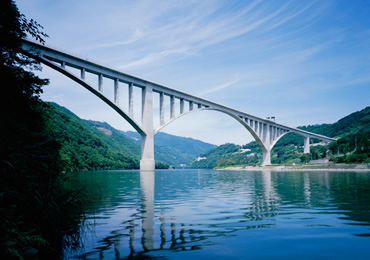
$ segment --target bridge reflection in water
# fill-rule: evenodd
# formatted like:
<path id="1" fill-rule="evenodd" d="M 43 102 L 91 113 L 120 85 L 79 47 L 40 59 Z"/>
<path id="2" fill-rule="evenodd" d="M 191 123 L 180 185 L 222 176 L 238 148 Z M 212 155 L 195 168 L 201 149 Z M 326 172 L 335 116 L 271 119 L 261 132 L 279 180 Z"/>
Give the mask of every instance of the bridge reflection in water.
<path id="1" fill-rule="evenodd" d="M 154 221 L 155 217 L 154 210 L 154 199 L 155 177 L 155 171 L 142 171 L 140 174 L 140 183 L 142 198 L 141 221 L 141 227 L 142 231 L 141 244 L 142 250 L 140 251 L 141 248 L 135 248 L 134 244 L 135 234 L 135 230 L 134 219 L 129 221 L 130 225 L 128 226 L 130 241 L 129 239 L 130 253 L 128 258 L 132 258 L 135 254 L 138 255 L 149 251 L 164 250 L 183 250 L 181 251 L 199 249 L 199 247 L 195 245 L 191 245 L 188 243 L 195 243 L 203 239 L 195 235 L 202 233 L 188 227 L 183 223 L 176 224 L 176 218 L 170 216 L 167 224 L 166 222 L 167 216 L 164 208 L 162 206 L 159 214 L 159 223 L 160 221 L 159 230 L 154 231 L 155 225 Z M 115 246 L 116 252 L 116 256 L 119 256 L 119 246 Z M 169 239 L 167 239 L 168 235 L 168 227 L 170 231 Z M 161 242 L 155 246 L 155 240 Z M 154 236 L 159 236 L 159 239 L 154 239 Z"/>
<path id="2" fill-rule="evenodd" d="M 149 254 L 153 257 L 195 250 L 199 253 L 216 244 L 219 239 L 229 239 L 240 236 L 239 239 L 244 239 L 240 232 L 253 240 L 250 230 L 262 230 L 267 237 L 271 227 L 276 229 L 298 216 L 293 222 L 307 218 L 310 226 L 331 225 L 326 218 L 320 219 L 323 214 L 340 214 L 341 218 L 360 222 L 369 226 L 370 214 L 365 210 L 370 201 L 364 197 L 364 189 L 356 187 L 353 191 L 354 184 L 362 183 L 366 187 L 370 182 L 369 174 L 334 173 L 322 172 L 317 173 L 259 172 L 221 172 L 192 170 L 194 171 L 162 171 L 155 173 L 150 171 L 140 172 L 126 172 L 122 178 L 119 173 L 104 172 L 110 178 L 109 191 L 120 190 L 117 194 L 102 191 L 105 199 L 104 206 L 97 206 L 94 217 L 97 244 L 86 244 L 83 252 L 78 253 L 79 257 L 90 257 L 110 259 L 129 259 Z M 363 198 L 356 207 L 347 204 L 360 194 Z M 123 180 L 127 186 L 121 189 Z M 115 221 L 121 224 L 111 224 Z M 108 226 L 101 230 L 104 225 Z"/>

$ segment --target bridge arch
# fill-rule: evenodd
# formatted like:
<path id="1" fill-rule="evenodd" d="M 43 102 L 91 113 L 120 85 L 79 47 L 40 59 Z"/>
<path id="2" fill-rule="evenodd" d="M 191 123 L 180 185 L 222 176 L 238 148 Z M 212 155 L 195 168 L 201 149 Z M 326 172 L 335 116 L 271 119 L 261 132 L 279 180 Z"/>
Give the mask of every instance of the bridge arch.
<path id="1" fill-rule="evenodd" d="M 265 148 L 262 141 L 256 134 L 249 125 L 248 125 L 236 115 L 227 111 L 221 110 L 222 109 L 210 108 L 200 108 L 202 109 L 193 110 L 180 114 L 173 118 L 167 121 L 162 125 L 161 125 L 154 130 L 154 134 L 160 132 L 163 128 L 167 126 L 176 120 L 190 113 L 201 111 L 214 111 L 219 112 L 228 116 L 240 123 L 244 128 L 248 130 L 248 132 L 252 135 L 256 142 L 260 145 L 262 150 L 266 149 Z"/>
<path id="2" fill-rule="evenodd" d="M 316 138 L 328 142 L 334 141 L 335 139 L 279 124 L 268 119 L 262 118 L 187 93 L 135 76 L 112 69 L 107 67 L 38 43 L 26 40 L 22 40 L 22 47 L 26 54 L 65 75 L 81 85 L 97 96 L 117 112 L 141 135 L 142 139 L 140 169 L 152 171 L 155 167 L 154 156 L 154 135 L 164 127 L 183 115 L 199 110 L 213 110 L 224 113 L 238 121 L 249 131 L 260 146 L 263 152 L 263 158 L 262 165 L 266 165 L 270 164 L 270 152 L 272 148 L 281 137 L 290 131 L 305 136 L 305 152 L 309 151 L 309 137 Z M 127 113 L 118 106 L 118 97 L 119 81 L 129 85 L 129 108 Z M 134 87 L 140 88 L 142 92 L 141 117 L 141 124 L 135 121 L 133 115 L 133 97 L 132 92 Z M 153 93 L 159 93 L 160 97 L 160 125 L 157 129 L 153 129 Z M 101 86 L 104 77 L 114 80 L 114 100 L 112 101 L 104 95 Z M 85 73 L 88 72 L 99 76 L 98 90 L 85 81 Z M 165 122 L 163 100 L 165 95 L 170 97 L 170 119 Z M 180 115 L 175 116 L 175 99 L 180 100 Z M 73 74 L 66 69 L 66 65 L 81 71 L 80 76 Z M 189 105 L 189 111 L 186 112 L 184 108 L 186 101 Z"/>
<path id="3" fill-rule="evenodd" d="M 245 128 L 246 128 L 248 132 L 252 135 L 255 140 L 259 145 L 261 147 L 262 151 L 266 151 L 267 150 L 263 142 L 263 141 L 256 133 L 251 127 L 250 125 L 249 125 L 237 115 L 228 111 L 222 110 L 223 109 L 211 108 L 207 108 L 207 110 L 211 110 L 220 112 L 225 114 L 236 120 L 238 122 Z"/>
<path id="4" fill-rule="evenodd" d="M 112 101 L 101 92 L 97 90 L 83 79 L 70 72 L 61 66 L 59 66 L 45 59 L 39 57 L 35 57 L 35 59 L 39 60 L 39 61 L 61 73 L 79 84 L 84 87 L 98 97 L 109 106 L 113 109 L 127 121 L 141 136 L 145 136 L 146 134 L 138 123 L 132 118 L 124 111 Z"/>
<path id="5" fill-rule="evenodd" d="M 269 163 L 270 153 L 272 147 L 266 146 L 266 142 L 262 138 L 264 135 L 265 139 L 269 138 L 266 133 L 263 135 L 258 135 L 258 133 L 248 124 L 239 116 L 231 111 L 226 110 L 221 108 L 213 107 L 205 107 L 197 110 L 188 111 L 188 112 L 180 114 L 173 118 L 167 121 L 162 125 L 155 129 L 154 134 L 158 133 L 161 130 L 176 120 L 192 112 L 199 111 L 214 111 L 222 113 L 230 117 L 235 120 L 239 123 L 249 132 L 260 147 L 263 153 L 263 158 L 265 158 L 265 162 L 264 159 L 262 164 L 267 165 L 271 163 Z"/>

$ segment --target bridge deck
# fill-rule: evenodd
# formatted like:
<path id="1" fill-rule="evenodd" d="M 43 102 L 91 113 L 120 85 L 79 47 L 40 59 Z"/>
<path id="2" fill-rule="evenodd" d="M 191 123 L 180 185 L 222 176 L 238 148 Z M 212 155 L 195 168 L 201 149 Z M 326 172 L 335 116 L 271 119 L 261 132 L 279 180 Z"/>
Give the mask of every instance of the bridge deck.
<path id="1" fill-rule="evenodd" d="M 261 148 L 263 153 L 262 165 L 267 165 L 271 164 L 271 158 L 270 153 L 272 148 L 281 137 L 288 133 L 295 133 L 304 137 L 304 153 L 309 153 L 310 138 L 315 138 L 327 142 L 335 141 L 335 139 L 318 134 L 287 126 L 268 119 L 259 117 L 197 96 L 139 77 L 122 72 L 97 63 L 67 53 L 59 50 L 30 41 L 23 40 L 22 47 L 27 54 L 62 73 L 80 84 L 100 98 L 115 110 L 135 128 L 142 135 L 142 142 L 140 168 L 142 170 L 154 170 L 154 135 L 162 128 L 183 115 L 198 110 L 214 110 L 227 114 L 239 122 L 249 131 Z M 142 89 L 142 102 L 141 124 L 135 121 L 133 115 L 133 87 Z M 124 111 L 119 105 L 119 83 L 121 82 L 128 85 L 129 95 L 128 101 L 129 105 L 128 113 Z M 153 93 L 159 94 L 160 106 L 160 127 L 153 129 Z M 102 86 L 104 77 L 114 81 L 114 98 L 112 100 L 104 95 Z M 86 72 L 94 74 L 98 76 L 98 87 L 95 88 L 84 80 Z M 170 117 L 166 122 L 164 119 L 164 96 L 170 97 Z M 175 114 L 175 100 L 180 100 L 180 114 Z M 73 74 L 67 67 L 71 67 L 80 71 L 80 75 Z M 189 110 L 185 111 L 185 103 L 188 103 Z"/>
<path id="2" fill-rule="evenodd" d="M 53 62 L 59 63 L 63 66 L 69 66 L 82 71 L 87 72 L 114 80 L 118 79 L 118 80 L 127 84 L 132 84 L 136 87 L 144 88 L 150 86 L 153 90 L 155 92 L 178 99 L 189 102 L 193 105 L 198 106 L 198 108 L 202 108 L 221 111 L 225 111 L 247 122 L 256 122 L 270 125 L 285 132 L 292 132 L 311 138 L 316 138 L 326 142 L 336 141 L 335 139 L 318 134 L 305 131 L 300 129 L 287 126 L 268 119 L 259 117 L 209 100 L 204 98 L 193 95 L 146 79 L 123 72 L 117 70 L 77 56 L 58 50 L 54 48 L 39 44 L 32 41 L 23 40 L 23 49 L 30 51 L 36 51 L 37 54 L 43 58 Z"/>

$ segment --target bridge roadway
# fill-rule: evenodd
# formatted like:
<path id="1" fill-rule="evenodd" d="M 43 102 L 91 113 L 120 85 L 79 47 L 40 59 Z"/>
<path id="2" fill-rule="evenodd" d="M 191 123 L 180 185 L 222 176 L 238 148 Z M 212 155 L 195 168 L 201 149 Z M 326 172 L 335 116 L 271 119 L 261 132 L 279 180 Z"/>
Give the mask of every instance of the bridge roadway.
<path id="1" fill-rule="evenodd" d="M 295 133 L 304 137 L 304 153 L 309 153 L 309 148 L 310 138 L 315 138 L 325 142 L 330 142 L 335 141 L 335 139 L 277 123 L 271 120 L 259 117 L 209 100 L 186 93 L 167 86 L 116 70 L 88 60 L 67 53 L 48 46 L 39 44 L 33 41 L 23 40 L 22 47 L 26 54 L 30 56 L 65 75 L 78 83 L 90 91 L 101 99 L 122 116 L 142 136 L 140 170 L 154 170 L 155 166 L 154 153 L 154 135 L 164 127 L 178 118 L 184 115 L 195 111 L 206 110 L 212 110 L 221 112 L 226 114 L 233 118 L 246 128 L 260 146 L 263 152 L 262 166 L 271 165 L 271 158 L 270 154 L 273 147 L 281 137 L 288 133 Z M 140 88 L 142 93 L 141 104 L 141 122 L 136 122 L 134 118 L 134 99 L 133 88 Z M 128 111 L 124 111 L 119 105 L 119 90 L 122 83 L 128 85 Z M 154 130 L 153 121 L 153 94 L 159 94 L 159 127 Z M 114 96 L 112 100 L 105 95 L 103 91 L 103 84 L 104 78 L 110 79 L 114 81 Z M 93 86 L 86 81 L 86 73 L 90 73 L 98 76 L 97 88 Z M 169 113 L 170 117 L 165 119 L 165 96 L 170 99 Z M 175 107 L 176 101 L 180 104 L 179 113 L 175 113 Z M 71 67 L 80 71 L 78 76 L 71 69 Z"/>

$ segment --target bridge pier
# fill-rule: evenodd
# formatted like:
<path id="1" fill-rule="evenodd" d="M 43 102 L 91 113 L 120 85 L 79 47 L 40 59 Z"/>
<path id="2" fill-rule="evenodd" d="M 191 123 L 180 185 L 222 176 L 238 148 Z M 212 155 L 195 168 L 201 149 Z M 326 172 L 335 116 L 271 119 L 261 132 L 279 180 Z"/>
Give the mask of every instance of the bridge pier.
<path id="1" fill-rule="evenodd" d="M 146 135 L 142 135 L 141 150 L 140 171 L 155 171 L 154 148 L 154 142 L 153 119 L 153 91 L 151 87 L 147 86 L 142 89 L 142 128 Z"/>
<path id="2" fill-rule="evenodd" d="M 262 161 L 261 166 L 271 165 L 271 151 L 269 150 L 265 150 L 267 151 L 263 151 L 263 157 Z"/>
<path id="3" fill-rule="evenodd" d="M 305 137 L 304 138 L 304 154 L 309 153 L 310 153 L 310 144 L 309 146 L 310 142 L 310 138 L 307 136 Z"/>
<path id="4" fill-rule="evenodd" d="M 263 154 L 261 166 L 271 165 L 271 150 L 270 146 L 271 140 L 271 128 L 270 124 L 267 124 L 262 126 L 261 130 L 263 137 L 261 141 L 262 141 L 262 145 L 261 143 L 260 146 L 263 152 Z"/>
<path id="5" fill-rule="evenodd" d="M 154 149 L 153 112 L 153 91 L 160 94 L 160 127 L 154 131 L 157 132 L 169 123 L 188 112 L 205 109 L 218 111 L 227 114 L 241 123 L 249 131 L 260 146 L 263 152 L 263 158 L 262 165 L 271 165 L 271 149 L 282 136 L 288 132 L 298 134 L 304 136 L 304 153 L 309 153 L 309 138 L 316 138 L 323 141 L 328 142 L 336 141 L 336 139 L 279 124 L 269 118 L 261 118 L 193 95 L 128 74 L 104 66 L 43 45 L 23 39 L 21 46 L 29 56 L 41 62 L 65 75 L 87 89 L 111 107 L 129 123 L 142 137 L 140 169 L 146 171 L 151 171 L 155 170 Z M 133 88 L 142 88 L 142 111 L 141 126 L 134 120 L 133 105 Z M 128 99 L 129 105 L 128 110 L 128 114 L 119 107 L 119 83 L 122 82 L 128 85 L 129 95 Z M 113 100 L 104 95 L 103 90 L 103 78 L 114 79 L 114 93 Z M 165 122 L 164 111 L 164 95 L 170 97 L 170 119 Z M 97 89 L 84 80 L 87 73 L 98 75 L 98 84 Z M 176 115 L 175 110 L 176 100 L 180 100 L 180 115 Z M 81 71 L 80 75 L 74 73 L 68 68 L 75 68 Z M 189 109 L 185 113 L 185 104 L 189 102 Z"/>

